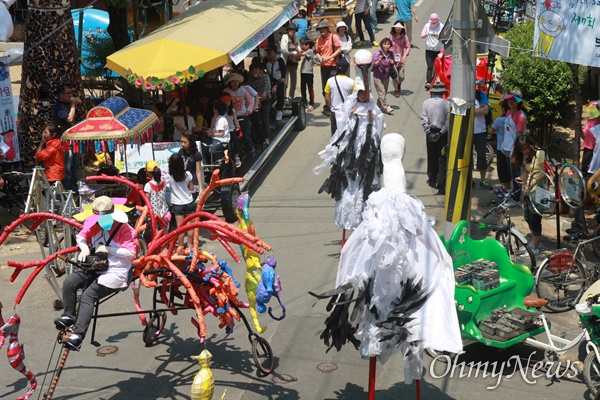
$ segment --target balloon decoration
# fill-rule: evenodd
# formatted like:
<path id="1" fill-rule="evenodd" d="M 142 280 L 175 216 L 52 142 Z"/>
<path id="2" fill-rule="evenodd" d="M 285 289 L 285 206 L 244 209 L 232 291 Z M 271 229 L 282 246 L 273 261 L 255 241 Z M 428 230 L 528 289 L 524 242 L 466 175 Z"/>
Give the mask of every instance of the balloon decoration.
<path id="1" fill-rule="evenodd" d="M 6 334 L 8 334 L 8 339 L 7 354 L 11 367 L 13 368 L 25 376 L 30 381 L 30 386 L 26 393 L 16 399 L 19 400 L 26 400 L 30 398 L 36 390 L 37 382 L 34 373 L 27 368 L 24 363 L 25 356 L 24 351 L 24 346 L 19 343 L 18 334 L 21 320 L 17 314 L 12 315 L 6 323 L 4 321 L 1 314 L 2 304 L 0 302 L 0 349 L 3 347 Z"/>
<path id="2" fill-rule="evenodd" d="M 279 292 L 281 289 L 279 278 L 275 276 L 274 268 L 277 262 L 272 258 L 268 258 L 265 262 L 267 267 L 263 272 L 259 254 L 251 248 L 241 245 L 242 252 L 246 265 L 246 272 L 245 287 L 249 302 L 249 310 L 256 330 L 260 333 L 264 332 L 267 328 L 261 326 L 258 317 L 257 311 L 263 313 L 266 311 L 265 303 L 269 301 L 273 294 L 277 297 L 283 310 L 282 316 L 278 318 L 273 316 L 269 308 L 269 315 L 276 320 L 282 320 L 285 316 L 285 307 L 279 296 Z M 249 214 L 249 206 L 250 198 L 248 194 L 243 194 L 239 196 L 236 205 L 236 213 L 238 217 L 238 227 L 249 234 L 254 235 L 255 231 L 254 225 Z"/>
<path id="3" fill-rule="evenodd" d="M 207 334 L 205 315 L 211 314 L 219 319 L 219 326 L 228 334 L 232 332 L 236 321 L 240 320 L 240 309 L 249 307 L 256 330 L 261 334 L 266 329 L 259 325 L 256 308 L 258 303 L 263 311 L 271 297 L 277 297 L 283 310 L 281 317 L 274 317 L 269 307 L 269 315 L 280 321 L 285 315 L 285 308 L 280 297 L 281 285 L 279 278 L 275 273 L 276 261 L 270 257 L 265 260 L 265 274 L 263 278 L 260 255 L 272 248 L 255 236 L 255 229 L 248 212 L 249 199 L 247 195 L 240 195 L 242 207 L 239 216 L 240 227 L 232 226 L 222 219 L 202 210 L 211 191 L 217 187 L 242 181 L 242 178 L 219 179 L 219 170 L 215 170 L 206 188 L 199 197 L 197 211 L 185 218 L 182 224 L 174 231 L 167 233 L 156 222 L 155 214 L 143 190 L 124 178 L 103 176 L 87 177 L 88 181 L 101 180 L 119 183 L 130 187 L 146 205 L 136 207 L 139 212 L 137 221 L 133 224 L 137 234 L 142 235 L 147 229 L 150 238 L 147 245 L 147 251 L 132 262 L 134 305 L 142 324 L 146 329 L 155 328 L 157 323 L 148 321 L 140 301 L 140 287 L 157 288 L 161 300 L 170 312 L 177 313 L 173 308 L 189 307 L 194 309 L 196 316 L 191 318 L 192 324 L 197 327 L 200 342 L 204 342 Z M 20 319 L 15 313 L 5 325 L 0 312 L 0 348 L 8 334 L 8 352 L 11 365 L 30 379 L 31 387 L 21 399 L 28 399 L 37 387 L 34 375 L 23 363 L 23 351 L 17 337 Z M 242 261 L 231 245 L 241 246 L 246 268 L 245 287 L 250 304 L 239 301 L 238 294 L 240 285 L 227 261 L 201 249 L 199 245 L 200 229 L 210 232 L 210 239 L 219 242 L 236 263 Z M 15 270 L 9 279 L 13 282 L 22 271 L 33 269 L 15 298 L 15 304 L 20 304 L 33 281 L 48 264 L 59 257 L 72 256 L 80 249 L 76 246 L 61 249 L 44 259 L 24 263 L 13 261 L 6 263 Z M 49 213 L 33 213 L 19 216 L 16 221 L 6 227 L 0 237 L 0 246 L 14 230 L 26 221 L 30 222 L 30 230 L 34 230 L 46 221 L 56 221 L 81 230 L 83 226 L 77 220 Z M 205 350 L 199 357 L 202 367 L 192 386 L 192 399 L 211 399 L 214 383 L 209 369 L 210 353 Z M 179 235 L 188 232 L 193 236 L 193 245 L 189 248 L 175 246 Z M 150 335 L 152 342 L 160 333 L 161 327 Z M 248 326 L 251 335 L 255 335 Z M 257 304 L 257 290 L 259 299 Z"/>

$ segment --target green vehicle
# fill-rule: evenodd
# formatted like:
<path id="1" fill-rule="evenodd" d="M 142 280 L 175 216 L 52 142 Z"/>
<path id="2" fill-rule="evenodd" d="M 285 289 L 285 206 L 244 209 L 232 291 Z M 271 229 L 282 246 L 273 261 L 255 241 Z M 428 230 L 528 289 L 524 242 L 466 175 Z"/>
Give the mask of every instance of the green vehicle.
<path id="1" fill-rule="evenodd" d="M 468 236 L 469 226 L 466 221 L 460 221 L 448 241 L 442 240 L 453 261 L 457 282 L 455 288 L 455 300 L 463 342 L 478 342 L 488 346 L 504 349 L 521 342 L 544 350 L 546 363 L 561 363 L 558 357 L 585 340 L 587 355 L 584 362 L 584 379 L 593 396 L 600 392 L 600 281 L 592 284 L 575 307 L 583 326 L 581 332 L 571 340 L 552 334 L 550 323 L 541 309 L 548 301 L 530 295 L 534 287 L 534 278 L 530 270 L 525 265 L 512 263 L 504 246 L 492 237 L 476 241 Z M 497 271 L 498 281 L 483 286 L 482 281 L 474 278 L 468 284 L 460 273 L 466 265 L 472 265 L 478 263 L 485 265 L 496 264 Z M 428 353 L 434 357 L 438 355 L 434 350 L 428 349 Z"/>

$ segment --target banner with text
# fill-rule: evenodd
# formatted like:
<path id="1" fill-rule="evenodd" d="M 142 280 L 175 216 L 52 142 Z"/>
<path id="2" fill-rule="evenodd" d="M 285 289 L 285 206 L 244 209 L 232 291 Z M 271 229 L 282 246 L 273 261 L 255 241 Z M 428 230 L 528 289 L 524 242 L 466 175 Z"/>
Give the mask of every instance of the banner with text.
<path id="1" fill-rule="evenodd" d="M 537 0 L 536 22 L 533 49 L 533 56 L 541 57 L 588 66 L 600 67 L 600 29 L 598 25 L 600 21 L 600 0 L 575 0 L 565 1 Z"/>
<path id="2" fill-rule="evenodd" d="M 18 138 L 15 120 L 13 97 L 10 74 L 8 57 L 0 57 L 0 152 L 4 153 L 1 162 L 13 162 L 20 161 L 20 156 Z"/>

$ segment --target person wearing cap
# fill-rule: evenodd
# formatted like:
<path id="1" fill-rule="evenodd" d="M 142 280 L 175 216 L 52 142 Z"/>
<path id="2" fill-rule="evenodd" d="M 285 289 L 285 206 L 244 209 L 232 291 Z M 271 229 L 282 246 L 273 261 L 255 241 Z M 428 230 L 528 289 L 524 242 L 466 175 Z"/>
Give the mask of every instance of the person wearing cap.
<path id="1" fill-rule="evenodd" d="M 372 0 L 350 0 L 345 3 L 346 8 L 350 4 L 356 1 L 356 4 L 354 10 L 356 30 L 359 36 L 359 41 L 355 44 L 359 47 L 363 45 L 365 40 L 363 31 L 362 30 L 362 22 L 364 22 L 365 28 L 367 30 L 372 46 L 376 47 L 380 46 L 378 42 L 376 42 L 375 37 L 371 23 L 371 19 L 370 12 L 372 4 Z"/>
<path id="2" fill-rule="evenodd" d="M 63 300 L 64 312 L 62 316 L 53 320 L 57 329 L 64 330 L 74 326 L 73 330 L 63 337 L 64 346 L 75 351 L 79 351 L 91 320 L 95 304 L 98 300 L 127 287 L 132 260 L 136 257 L 137 242 L 135 230 L 128 224 L 127 208 L 106 196 L 102 196 L 95 199 L 90 210 L 74 216 L 78 220 L 83 221 L 83 229 L 77 234 L 76 239 L 80 252 L 77 258 L 79 262 L 86 262 L 87 256 L 94 255 L 101 259 L 106 260 L 103 268 L 91 268 L 86 271 L 79 269 L 67 276 L 63 285 Z M 80 288 L 84 290 L 77 311 L 77 292 Z"/>
<path id="3" fill-rule="evenodd" d="M 320 36 L 316 39 L 316 58 L 319 60 L 320 66 L 322 89 L 323 96 L 325 99 L 325 88 L 329 78 L 335 74 L 337 62 L 341 54 L 341 44 L 338 36 L 331 33 L 327 21 L 323 20 L 317 24 L 316 28 L 319 32 Z M 325 103 L 323 110 L 323 114 L 330 116 L 332 115 L 328 105 Z"/>
<path id="4" fill-rule="evenodd" d="M 406 30 L 401 21 L 396 21 L 391 29 L 389 37 L 392 43 L 391 51 L 394 55 L 395 66 L 398 72 L 397 78 L 393 80 L 394 90 L 394 96 L 398 98 L 401 93 L 401 85 L 405 78 L 405 69 L 406 61 L 411 49 L 411 44 L 406 34 Z"/>
<path id="5" fill-rule="evenodd" d="M 342 106 L 347 98 L 348 100 L 354 89 L 354 80 L 347 76 L 346 75 L 350 65 L 346 59 L 342 57 L 337 63 L 336 75 L 330 77 L 326 83 L 325 90 L 324 89 L 326 103 L 331 111 L 330 122 L 331 120 L 331 134 L 333 135 L 337 129 L 337 120 L 343 116 L 339 115 L 342 113 Z"/>
<path id="6" fill-rule="evenodd" d="M 231 73 L 226 82 L 227 86 L 222 93 L 229 93 L 232 98 L 232 102 L 240 128 L 242 132 L 242 138 L 246 146 L 250 157 L 254 157 L 255 153 L 251 133 L 251 115 L 254 111 L 255 105 L 255 99 L 245 87 L 241 87 L 241 83 L 243 82 L 243 77 L 236 73 Z M 257 93 L 252 89 L 255 95 Z"/>
<path id="7" fill-rule="evenodd" d="M 299 39 L 301 41 L 307 38 L 307 33 L 309 29 L 309 23 L 306 17 L 307 17 L 307 13 L 306 9 L 300 8 L 296 19 L 295 18 L 295 23 L 298 29 L 296 33 L 296 35 Z"/>
<path id="8" fill-rule="evenodd" d="M 427 68 L 425 87 L 427 91 L 431 87 L 431 83 L 434 76 L 434 63 L 437 56 L 443 48 L 443 44 L 440 40 L 439 37 L 442 31 L 444 24 L 440 22 L 438 14 L 432 13 L 430 16 L 428 23 L 426 23 L 421 33 L 421 38 L 424 38 L 426 42 L 426 49 L 425 53 Z"/>
<path id="9" fill-rule="evenodd" d="M 350 52 L 352 51 L 353 45 L 351 37 L 347 33 L 348 28 L 346 23 L 343 21 L 339 21 L 336 25 L 336 33 L 340 41 L 341 50 L 342 52 L 342 56 L 350 63 Z"/>
<path id="10" fill-rule="evenodd" d="M 423 102 L 421 114 L 421 123 L 426 135 L 427 159 L 427 184 L 431 187 L 438 190 L 438 194 L 445 194 L 445 175 L 446 171 L 440 169 L 440 160 L 442 156 L 442 150 L 448 144 L 449 108 L 449 102 L 442 97 L 447 91 L 446 86 L 441 82 L 436 82 L 430 91 L 430 98 Z"/>
<path id="11" fill-rule="evenodd" d="M 46 177 L 50 184 L 54 184 L 55 182 L 64 180 L 66 175 L 65 170 L 65 159 L 61 145 L 60 135 L 58 126 L 54 122 L 49 122 L 44 130 L 41 141 L 35 154 L 35 159 L 43 162 Z"/>
<path id="12" fill-rule="evenodd" d="M 271 91 L 276 97 L 276 115 L 275 120 L 279 122 L 282 118 L 282 113 L 284 105 L 286 76 L 286 64 L 282 57 L 278 56 L 275 48 L 269 47 L 267 50 L 267 57 L 264 63 L 264 67 L 271 80 Z"/>
<path id="13" fill-rule="evenodd" d="M 290 101 L 294 99 L 297 82 L 298 70 L 298 63 L 301 59 L 302 52 L 300 46 L 300 42 L 296 34 L 298 28 L 294 22 L 289 22 L 287 29 L 287 34 L 282 36 L 280 43 L 281 55 L 286 64 L 286 69 L 287 75 L 286 82 L 288 89 L 288 98 Z"/>
<path id="14" fill-rule="evenodd" d="M 413 0 L 393 0 L 397 10 L 397 20 L 401 21 L 405 27 L 408 38 L 412 44 L 412 22 L 413 18 L 416 23 L 420 22 L 419 21 L 416 10 L 415 1 Z"/>

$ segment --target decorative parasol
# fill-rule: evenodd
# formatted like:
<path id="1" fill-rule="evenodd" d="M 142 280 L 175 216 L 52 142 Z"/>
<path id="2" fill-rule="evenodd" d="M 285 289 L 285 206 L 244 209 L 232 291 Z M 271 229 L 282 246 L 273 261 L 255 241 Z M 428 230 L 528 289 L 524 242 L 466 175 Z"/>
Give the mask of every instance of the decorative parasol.
<path id="1" fill-rule="evenodd" d="M 159 128 L 159 121 L 157 116 L 150 110 L 131 108 L 123 98 L 117 97 L 111 97 L 89 111 L 86 119 L 65 131 L 61 137 L 63 141 L 69 141 L 73 146 L 73 152 L 87 153 L 86 147 L 93 146 L 96 151 L 113 151 L 115 143 L 141 144 L 152 141 L 153 135 Z M 87 145 L 80 146 L 78 142 L 87 142 Z"/>

